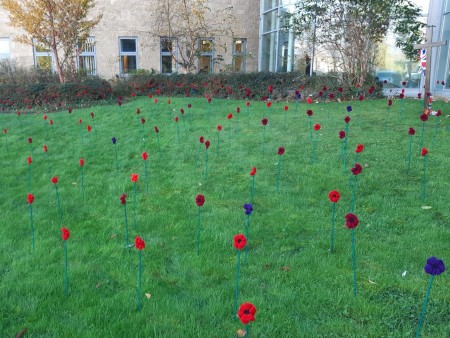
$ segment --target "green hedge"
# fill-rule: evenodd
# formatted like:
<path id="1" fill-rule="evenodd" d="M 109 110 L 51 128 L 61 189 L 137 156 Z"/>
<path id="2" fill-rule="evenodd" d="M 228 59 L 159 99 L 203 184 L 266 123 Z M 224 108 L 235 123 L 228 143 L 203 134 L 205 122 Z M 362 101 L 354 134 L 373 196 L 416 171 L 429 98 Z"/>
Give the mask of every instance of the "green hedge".
<path id="1" fill-rule="evenodd" d="M 71 107 L 77 107 L 88 106 L 100 102 L 111 99 L 112 95 L 112 88 L 109 82 L 97 77 L 90 77 L 84 79 L 78 83 L 66 83 L 62 84 L 54 82 L 42 83 L 30 83 L 22 84 L 16 83 L 0 85 L 0 104 L 2 111 L 9 110 L 17 111 L 23 109 L 56 110 Z"/>
<path id="2" fill-rule="evenodd" d="M 375 97 L 381 95 L 381 87 L 371 78 L 364 84 L 353 88 L 343 85 L 338 75 L 329 74 L 329 75 L 309 77 L 301 73 L 278 73 L 260 72 L 258 73 L 194 74 L 174 74 L 169 76 L 160 74 L 150 75 L 136 75 L 120 83 L 124 96 L 132 91 L 137 95 L 157 94 L 169 96 L 190 96 L 218 98 L 225 98 L 259 100 L 266 100 L 270 97 L 275 100 L 295 100 L 295 91 L 300 90 L 303 98 L 310 95 L 315 99 L 322 100 L 335 100 L 339 99 L 348 100 L 356 98 L 360 95 Z M 270 84 L 273 88 L 273 93 L 269 96 L 268 89 Z M 369 89 L 372 85 L 374 89 L 369 95 Z M 343 91 L 339 93 L 338 88 Z"/>

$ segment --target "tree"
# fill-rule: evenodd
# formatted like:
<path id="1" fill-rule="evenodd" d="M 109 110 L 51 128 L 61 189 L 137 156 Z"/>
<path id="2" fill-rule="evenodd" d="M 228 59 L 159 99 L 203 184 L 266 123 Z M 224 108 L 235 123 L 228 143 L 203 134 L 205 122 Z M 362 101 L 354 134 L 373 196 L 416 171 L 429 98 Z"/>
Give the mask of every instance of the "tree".
<path id="1" fill-rule="evenodd" d="M 80 52 L 80 48 L 89 36 L 90 30 L 97 25 L 103 15 L 100 14 L 91 20 L 87 20 L 86 18 L 90 9 L 94 7 L 94 0 L 0 0 L 0 5 L 8 11 L 12 26 L 23 29 L 24 34 L 17 37 L 16 40 L 23 43 L 38 46 L 52 52 L 54 59 L 54 63 L 61 83 L 73 78 L 76 73 L 76 59 Z"/>
<path id="2" fill-rule="evenodd" d="M 329 53 L 346 76 L 345 80 L 349 85 L 362 84 L 368 75 L 373 73 L 377 49 L 391 29 L 396 35 L 396 43 L 410 60 L 418 56 L 411 46 L 421 40 L 421 29 L 425 25 L 418 21 L 420 14 L 420 9 L 409 0 L 302 0 L 295 5 L 296 11 L 288 15 L 290 20 L 288 26 L 299 36 L 306 36 L 309 43 L 314 46 L 321 47 Z"/>
<path id="3" fill-rule="evenodd" d="M 206 0 L 152 0 L 152 21 L 154 24 L 150 33 L 157 42 L 161 41 L 161 49 L 169 53 L 172 61 L 183 68 L 188 72 L 193 72 L 202 71 L 201 66 L 199 63 L 202 54 L 207 54 L 220 49 L 226 52 L 226 45 L 221 39 L 229 36 L 233 36 L 233 25 L 235 19 L 231 12 L 232 7 L 220 8 L 211 8 L 206 4 Z M 217 57 L 214 61 L 215 62 L 220 61 Z"/>

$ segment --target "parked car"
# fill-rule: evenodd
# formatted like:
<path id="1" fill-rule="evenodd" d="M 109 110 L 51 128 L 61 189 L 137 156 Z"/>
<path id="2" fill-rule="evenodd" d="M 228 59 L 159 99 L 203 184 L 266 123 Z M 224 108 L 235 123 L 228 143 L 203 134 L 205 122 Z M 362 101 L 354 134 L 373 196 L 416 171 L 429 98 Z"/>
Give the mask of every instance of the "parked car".
<path id="1" fill-rule="evenodd" d="M 378 70 L 375 75 L 375 79 L 381 83 L 384 87 L 400 87 L 401 85 L 402 79 L 402 75 L 399 73 L 395 71 L 389 70 Z"/>

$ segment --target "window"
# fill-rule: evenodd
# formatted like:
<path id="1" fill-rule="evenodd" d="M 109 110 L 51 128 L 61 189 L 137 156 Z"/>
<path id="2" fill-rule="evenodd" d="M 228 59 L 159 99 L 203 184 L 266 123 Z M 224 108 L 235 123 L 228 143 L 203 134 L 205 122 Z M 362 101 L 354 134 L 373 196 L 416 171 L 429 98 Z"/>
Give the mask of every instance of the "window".
<path id="1" fill-rule="evenodd" d="M 176 64 L 173 56 L 175 52 L 176 39 L 174 38 L 165 37 L 161 37 L 160 41 L 161 55 L 161 73 L 168 74 L 172 73 L 177 70 L 176 69 Z"/>
<path id="2" fill-rule="evenodd" d="M 213 47 L 213 40 L 211 39 L 200 39 L 200 47 L 199 68 L 199 72 L 206 73 L 212 73 L 213 71 L 213 58 L 214 54 Z"/>
<path id="3" fill-rule="evenodd" d="M 10 59 L 10 39 L 8 38 L 0 37 L 0 60 L 3 59 Z"/>
<path id="4" fill-rule="evenodd" d="M 246 52 L 247 39 L 234 39 L 233 44 L 233 71 L 236 72 L 245 72 Z"/>
<path id="5" fill-rule="evenodd" d="M 130 38 L 119 38 L 120 64 L 120 74 L 128 74 L 132 72 L 137 70 L 137 38 Z"/>
<path id="6" fill-rule="evenodd" d="M 49 49 L 34 41 L 33 43 L 34 63 L 36 68 L 53 72 L 53 54 Z"/>
<path id="7" fill-rule="evenodd" d="M 95 37 L 88 37 L 82 46 L 81 51 L 78 57 L 78 69 L 84 72 L 88 75 L 96 75 L 96 54 Z"/>

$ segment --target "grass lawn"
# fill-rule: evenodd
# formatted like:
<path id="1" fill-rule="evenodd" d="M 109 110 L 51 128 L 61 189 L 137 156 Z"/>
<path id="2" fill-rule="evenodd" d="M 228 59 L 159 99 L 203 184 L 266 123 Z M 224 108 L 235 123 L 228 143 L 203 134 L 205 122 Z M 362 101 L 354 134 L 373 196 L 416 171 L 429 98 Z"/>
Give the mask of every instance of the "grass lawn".
<path id="1" fill-rule="evenodd" d="M 26 327 L 26 337 L 234 337 L 246 327 L 234 316 L 237 252 L 233 245 L 234 234 L 245 233 L 246 216 L 242 205 L 251 201 L 251 168 L 256 167 L 253 213 L 249 218 L 248 260 L 242 251 L 239 282 L 239 304 L 250 302 L 257 306 L 256 320 L 250 326 L 250 337 L 329 337 L 333 336 L 412 337 L 416 332 L 430 277 L 423 272 L 427 258 L 434 255 L 450 265 L 450 120 L 446 103 L 434 102 L 433 109 L 443 109 L 442 117 L 431 116 L 425 124 L 423 140 L 419 100 L 396 101 L 389 109 L 385 100 L 342 103 L 296 104 L 274 103 L 270 109 L 262 102 L 252 102 L 248 109 L 243 101 L 214 100 L 208 105 L 205 99 L 185 98 L 159 98 L 158 104 L 146 97 L 123 104 L 47 114 L 47 121 L 42 114 L 0 115 L 0 126 L 8 131 L 0 137 L 1 180 L 0 205 L 2 216 L 0 231 L 0 337 L 12 337 Z M 420 336 L 450 337 L 450 280 L 448 270 L 434 280 Z M 142 254 L 141 312 L 137 312 L 139 250 L 125 247 L 124 208 L 119 199 L 125 192 L 130 244 L 138 234 L 147 242 Z M 361 221 L 355 231 L 358 297 L 354 297 L 351 231 L 344 226 L 344 216 L 352 209 Z M 327 194 L 336 189 L 342 196 L 336 205 L 334 252 L 330 252 L 332 204 Z M 71 230 L 67 245 L 69 289 L 65 296 L 64 253 L 61 226 Z M 358 177 L 354 196 L 353 176 L 350 171 L 355 162 L 355 145 L 365 145 L 357 160 L 364 168 Z M 346 149 L 346 171 L 342 159 L 342 141 L 337 134 L 346 128 L 344 118 L 348 113 L 351 118 Z M 204 194 L 206 202 L 201 209 L 200 255 L 197 254 L 197 194 Z M 32 208 L 36 242 L 33 250 L 29 207 L 27 203 L 28 185 L 35 198 Z M 132 172 L 140 175 L 136 185 L 136 226 L 134 216 Z M 420 156 L 420 144 L 427 148 L 425 193 L 423 189 L 424 158 Z M 53 176 L 57 176 L 62 219 L 60 223 Z M 206 150 L 199 137 L 210 140 L 206 176 Z M 147 151 L 148 194 L 142 152 Z M 409 169 L 407 152 L 412 138 L 412 155 Z M 320 124 L 321 130 L 309 132 L 310 125 Z M 415 127 L 416 135 L 408 136 L 408 127 Z M 282 157 L 277 155 L 278 146 L 286 148 Z M 265 130 L 260 121 L 265 117 L 269 120 Z M 310 120 L 305 112 L 313 109 Z M 33 158 L 29 168 L 26 157 Z M 86 162 L 81 170 L 80 157 Z M 278 165 L 280 182 L 277 189 Z"/>

